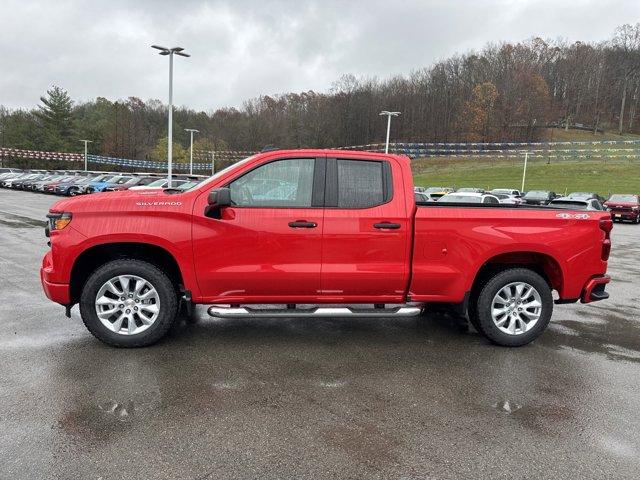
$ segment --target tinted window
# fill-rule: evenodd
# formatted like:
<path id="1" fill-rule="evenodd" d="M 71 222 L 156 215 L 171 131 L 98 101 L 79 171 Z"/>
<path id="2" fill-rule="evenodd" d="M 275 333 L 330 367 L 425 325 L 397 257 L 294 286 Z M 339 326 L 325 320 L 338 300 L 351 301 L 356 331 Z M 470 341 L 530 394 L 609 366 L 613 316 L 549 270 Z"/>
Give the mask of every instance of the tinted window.
<path id="1" fill-rule="evenodd" d="M 384 203 L 383 176 L 383 167 L 382 162 L 368 161 L 344 160 L 337 160 L 338 180 L 338 207 L 345 208 L 361 208 L 372 207 Z"/>
<path id="2" fill-rule="evenodd" d="M 230 183 L 231 199 L 234 204 L 240 206 L 256 206 L 261 207 L 265 206 L 280 207 L 311 207 L 311 202 L 315 159 L 288 159 L 271 162 L 261 166 L 249 172 L 238 179 Z"/>
<path id="3" fill-rule="evenodd" d="M 449 194 L 440 198 L 438 201 L 445 203 L 445 202 L 456 203 L 481 203 L 483 199 L 479 196 L 457 195 L 453 194 Z"/>

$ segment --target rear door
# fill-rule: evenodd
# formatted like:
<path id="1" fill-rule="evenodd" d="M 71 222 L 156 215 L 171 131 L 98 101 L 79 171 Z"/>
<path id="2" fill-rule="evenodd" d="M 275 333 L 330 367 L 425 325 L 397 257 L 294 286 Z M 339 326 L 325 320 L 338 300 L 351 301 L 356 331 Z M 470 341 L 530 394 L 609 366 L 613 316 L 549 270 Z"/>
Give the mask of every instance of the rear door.
<path id="1" fill-rule="evenodd" d="M 400 172 L 394 177 L 394 170 L 389 160 L 350 158 L 327 158 L 321 289 L 322 296 L 334 301 L 369 302 L 380 303 L 402 301 L 408 280 L 408 265 L 411 229 L 405 198 L 404 187 Z"/>

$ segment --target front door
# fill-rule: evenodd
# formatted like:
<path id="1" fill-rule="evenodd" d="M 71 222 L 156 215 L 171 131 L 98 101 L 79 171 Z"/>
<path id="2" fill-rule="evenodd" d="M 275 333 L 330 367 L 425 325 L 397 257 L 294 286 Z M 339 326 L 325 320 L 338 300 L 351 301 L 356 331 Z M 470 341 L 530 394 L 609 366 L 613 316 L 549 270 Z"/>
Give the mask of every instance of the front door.
<path id="1" fill-rule="evenodd" d="M 231 191 L 232 206 L 222 209 L 220 220 L 203 216 L 194 222 L 194 257 L 199 286 L 203 295 L 211 302 L 243 303 L 247 302 L 288 303 L 308 300 L 317 295 L 320 288 L 320 277 L 323 219 L 322 196 L 318 196 L 324 182 L 325 158 L 281 158 L 264 163 L 232 180 L 227 185 Z"/>

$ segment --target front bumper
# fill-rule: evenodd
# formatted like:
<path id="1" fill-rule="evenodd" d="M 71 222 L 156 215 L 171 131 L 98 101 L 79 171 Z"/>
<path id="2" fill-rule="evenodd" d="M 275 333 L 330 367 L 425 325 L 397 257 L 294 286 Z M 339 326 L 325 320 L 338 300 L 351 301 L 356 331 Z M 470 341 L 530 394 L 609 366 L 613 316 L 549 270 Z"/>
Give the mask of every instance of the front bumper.
<path id="1" fill-rule="evenodd" d="M 63 284 L 50 281 L 49 277 L 53 269 L 51 252 L 48 252 L 43 259 L 40 271 L 40 275 L 42 286 L 46 296 L 51 300 L 62 305 L 69 305 L 71 302 L 70 288 L 69 284 Z"/>
<path id="2" fill-rule="evenodd" d="M 619 220 L 630 220 L 637 221 L 637 219 L 640 214 L 640 212 L 636 211 L 627 211 L 629 210 L 621 211 L 617 211 L 614 210 L 610 211 L 612 219 Z"/>
<path id="3" fill-rule="evenodd" d="M 583 289 L 581 297 L 581 303 L 590 303 L 595 301 L 604 300 L 609 298 L 609 294 L 605 290 L 605 286 L 609 283 L 611 279 L 608 275 L 604 275 L 604 276 L 592 278 L 592 279 L 588 281 Z"/>

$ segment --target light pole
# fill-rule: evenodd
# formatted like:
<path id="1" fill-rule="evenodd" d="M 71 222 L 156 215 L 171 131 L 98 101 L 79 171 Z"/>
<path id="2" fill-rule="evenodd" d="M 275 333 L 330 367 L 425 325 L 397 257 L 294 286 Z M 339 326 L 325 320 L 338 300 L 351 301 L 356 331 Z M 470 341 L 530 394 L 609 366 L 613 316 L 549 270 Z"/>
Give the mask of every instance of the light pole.
<path id="1" fill-rule="evenodd" d="M 190 132 L 190 168 L 189 172 L 191 176 L 193 173 L 193 137 L 194 133 L 199 133 L 199 131 L 195 129 L 186 129 L 184 130 Z"/>
<path id="2" fill-rule="evenodd" d="M 168 117 L 168 175 L 167 179 L 169 188 L 172 188 L 172 113 L 173 107 L 172 103 L 173 91 L 173 56 L 174 54 L 185 57 L 190 57 L 190 55 L 183 52 L 184 48 L 178 47 L 168 48 L 156 45 L 150 46 L 155 49 L 160 50 L 159 54 L 165 56 L 169 55 L 169 94 Z"/>
<path id="3" fill-rule="evenodd" d="M 88 143 L 93 143 L 92 141 L 84 139 L 79 140 L 84 143 L 84 168 L 85 172 L 88 171 L 87 155 L 88 151 Z"/>
<path id="4" fill-rule="evenodd" d="M 521 193 L 524 192 L 525 183 L 527 166 L 528 156 L 528 151 L 525 151 L 524 166 L 523 171 L 522 184 L 521 189 Z"/>
<path id="5" fill-rule="evenodd" d="M 402 113 L 400 112 L 383 111 L 378 115 L 382 116 L 386 116 L 388 117 L 387 124 L 386 141 L 385 148 L 385 153 L 388 153 L 389 147 L 390 130 L 391 122 L 391 116 L 396 117 L 398 116 Z"/>
<path id="6" fill-rule="evenodd" d="M 210 152 L 212 156 L 212 161 L 211 165 L 212 169 L 212 177 L 215 173 L 215 151 L 210 151 Z"/>

